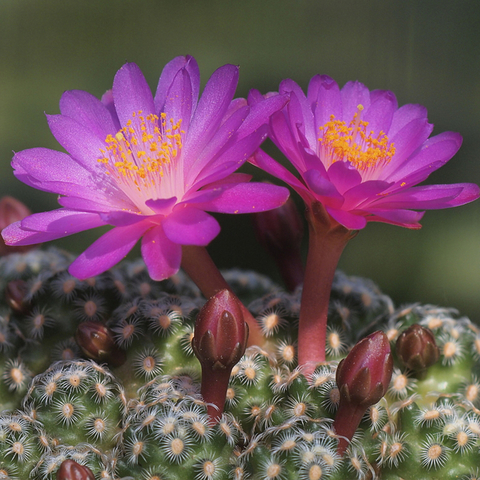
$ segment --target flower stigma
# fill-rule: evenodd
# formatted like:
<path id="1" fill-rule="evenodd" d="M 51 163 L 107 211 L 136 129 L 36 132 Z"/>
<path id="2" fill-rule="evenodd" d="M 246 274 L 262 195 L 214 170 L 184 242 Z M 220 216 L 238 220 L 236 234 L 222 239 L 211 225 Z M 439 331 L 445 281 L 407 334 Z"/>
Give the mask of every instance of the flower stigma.
<path id="1" fill-rule="evenodd" d="M 330 115 L 330 120 L 318 129 L 323 134 L 319 139 L 320 157 L 327 169 L 334 163 L 338 161 L 348 162 L 360 172 L 363 178 L 370 177 L 377 168 L 381 168 L 390 162 L 395 153 L 394 143 L 389 143 L 389 139 L 382 130 L 376 136 L 373 130 L 368 132 L 367 128 L 369 123 L 361 119 L 361 114 L 364 109 L 363 105 L 359 104 L 351 122 L 347 125 L 346 121 L 336 120 L 334 115 Z"/>

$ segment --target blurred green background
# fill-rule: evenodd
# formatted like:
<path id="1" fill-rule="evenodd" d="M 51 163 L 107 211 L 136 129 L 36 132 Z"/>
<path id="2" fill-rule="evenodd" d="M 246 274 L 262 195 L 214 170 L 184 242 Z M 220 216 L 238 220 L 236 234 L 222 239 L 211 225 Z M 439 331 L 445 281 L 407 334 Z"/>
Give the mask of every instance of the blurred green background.
<path id="1" fill-rule="evenodd" d="M 58 100 L 65 89 L 83 89 L 100 97 L 111 85 L 115 73 L 127 60 L 138 63 L 153 89 L 164 64 L 177 55 L 193 54 L 200 65 L 203 83 L 216 68 L 225 63 L 241 65 L 238 96 L 245 96 L 253 86 L 264 92 L 277 89 L 282 78 L 291 77 L 305 88 L 313 74 L 324 73 L 333 77 L 342 85 L 349 80 L 359 79 L 371 89 L 389 89 L 396 93 L 399 104 L 418 103 L 427 106 L 436 134 L 449 129 L 463 134 L 464 144 L 454 159 L 430 177 L 429 183 L 480 182 L 480 5 L 479 1 L 423 0 L 416 1 L 308 0 L 178 1 L 150 0 L 0 0 L 0 193 L 19 197 L 35 212 L 57 208 L 56 196 L 31 189 L 15 179 L 9 164 L 13 151 L 39 146 L 59 149 L 48 128 L 43 112 L 58 113 Z M 371 224 L 348 244 L 340 265 L 346 273 L 371 277 L 399 304 L 416 301 L 455 307 L 480 323 L 480 201 L 457 209 L 427 212 L 420 232 L 382 224 Z M 209 249 L 221 267 L 236 266 L 270 272 L 274 265 L 256 245 L 249 218 L 221 216 L 222 232 Z M 58 241 L 58 245 L 80 252 L 100 234 L 97 230 Z"/>

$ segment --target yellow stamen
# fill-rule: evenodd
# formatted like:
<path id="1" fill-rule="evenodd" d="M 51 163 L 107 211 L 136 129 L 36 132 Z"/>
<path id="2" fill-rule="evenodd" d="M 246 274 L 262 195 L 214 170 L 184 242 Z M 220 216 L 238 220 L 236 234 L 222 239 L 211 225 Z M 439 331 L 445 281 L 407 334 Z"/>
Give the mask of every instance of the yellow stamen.
<path id="1" fill-rule="evenodd" d="M 181 128 L 182 120 L 167 119 L 166 113 L 162 113 L 158 116 L 153 114 L 143 115 L 141 110 L 132 114 L 133 121 L 128 119 L 125 126 L 113 135 L 108 134 L 105 140 L 106 148 L 100 150 L 101 154 L 97 161 L 105 165 L 107 174 L 114 178 L 117 184 L 135 203 L 142 198 L 161 198 L 159 191 L 159 180 L 168 172 L 173 172 L 176 167 L 176 160 L 181 153 L 183 136 L 184 132 Z"/>
<path id="2" fill-rule="evenodd" d="M 330 120 L 319 128 L 322 136 L 318 139 L 320 144 L 320 155 L 327 168 L 332 164 L 338 161 L 348 161 L 358 170 L 362 172 L 388 164 L 395 153 L 395 148 L 393 143 L 389 143 L 388 136 L 381 130 L 376 136 L 374 131 L 367 132 L 368 122 L 361 120 L 361 113 L 364 109 L 363 105 L 358 105 L 352 120 L 348 125 L 345 121 L 336 120 L 332 114 Z"/>

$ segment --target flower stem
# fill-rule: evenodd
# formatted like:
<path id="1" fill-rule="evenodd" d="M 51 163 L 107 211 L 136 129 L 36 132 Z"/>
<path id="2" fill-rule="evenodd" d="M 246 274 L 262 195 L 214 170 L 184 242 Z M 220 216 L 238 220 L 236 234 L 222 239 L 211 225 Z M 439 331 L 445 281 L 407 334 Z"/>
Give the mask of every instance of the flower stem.
<path id="1" fill-rule="evenodd" d="M 213 373 L 211 369 L 202 367 L 202 375 L 201 394 L 204 400 L 207 404 L 207 412 L 212 425 L 217 423 L 223 413 L 226 399 L 226 394 L 230 378 L 231 369 L 218 370 Z"/>
<path id="2" fill-rule="evenodd" d="M 357 407 L 347 404 L 340 404 L 339 408 L 337 411 L 334 423 L 335 432 L 339 437 L 339 443 L 337 449 L 338 455 L 343 456 L 343 455 L 358 427 L 365 413 L 366 409 L 361 407 Z"/>
<path id="3" fill-rule="evenodd" d="M 303 374 L 308 378 L 312 375 L 317 364 L 325 361 L 327 318 L 331 288 L 336 268 L 341 255 L 349 239 L 357 233 L 347 229 L 331 218 L 320 203 L 313 201 L 306 213 L 309 227 L 309 245 L 301 303 L 298 339 L 298 349 L 299 365 L 302 369 Z"/>
<path id="4" fill-rule="evenodd" d="M 205 247 L 195 246 L 191 245 L 185 246 L 182 247 L 182 267 L 192 280 L 198 287 L 204 296 L 208 299 L 217 293 L 221 290 L 226 289 L 233 293 L 232 289 L 225 280 L 210 256 Z M 245 321 L 248 325 L 249 329 L 248 345 L 256 345 L 263 346 L 266 341 L 258 324 L 252 315 L 239 299 L 236 297 L 241 306 Z"/>

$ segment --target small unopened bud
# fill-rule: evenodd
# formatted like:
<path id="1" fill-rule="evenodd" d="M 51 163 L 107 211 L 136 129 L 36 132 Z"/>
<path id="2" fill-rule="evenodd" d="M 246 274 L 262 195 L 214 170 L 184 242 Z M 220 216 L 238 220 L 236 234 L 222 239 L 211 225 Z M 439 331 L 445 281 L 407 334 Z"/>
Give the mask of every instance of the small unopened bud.
<path id="1" fill-rule="evenodd" d="M 439 349 L 436 343 L 435 337 L 430 330 L 418 324 L 414 324 L 400 334 L 396 342 L 396 352 L 401 362 L 409 369 L 416 373 L 421 375 L 426 369 L 434 364 L 438 361 L 440 354 Z"/>
<path id="2" fill-rule="evenodd" d="M 87 466 L 81 465 L 73 460 L 68 459 L 63 461 L 56 475 L 56 480 L 95 480 L 95 477 L 93 473 Z"/>
<path id="3" fill-rule="evenodd" d="M 286 286 L 289 290 L 293 291 L 297 286 L 303 282 L 304 271 L 301 256 L 301 243 L 303 236 L 303 221 L 293 200 L 289 198 L 286 203 L 275 209 L 257 213 L 252 215 L 253 224 L 258 242 L 270 253 L 276 262 Z"/>
<path id="4" fill-rule="evenodd" d="M 248 327 L 244 320 L 241 306 L 234 294 L 227 290 L 222 290 L 208 300 L 199 313 L 196 321 L 192 348 L 202 367 L 202 378 L 201 391 L 204 401 L 216 407 L 210 407 L 208 412 L 213 422 L 219 418 L 223 411 L 231 370 L 244 354 L 248 337 Z"/>
<path id="5" fill-rule="evenodd" d="M 24 314 L 28 313 L 29 309 L 29 305 L 25 298 L 28 290 L 26 282 L 23 280 L 17 279 L 19 280 L 13 280 L 8 283 L 5 290 L 5 296 L 7 304 L 16 312 Z"/>
<path id="6" fill-rule="evenodd" d="M 0 231 L 13 223 L 21 220 L 30 215 L 31 215 L 31 211 L 21 202 L 10 196 L 6 196 L 0 199 Z M 7 246 L 0 235 L 0 256 L 4 256 L 13 253 L 20 253 L 28 251 L 36 247 L 31 245 L 25 246 Z"/>
<path id="7" fill-rule="evenodd" d="M 334 422 L 335 431 L 341 437 L 338 448 L 339 455 L 343 454 L 348 442 L 353 436 L 367 408 L 376 403 L 385 395 L 391 379 L 393 368 L 393 361 L 388 338 L 383 332 L 378 331 L 361 340 L 354 346 L 348 356 L 341 361 L 337 368 L 336 380 L 340 395 L 339 407 Z"/>
<path id="8" fill-rule="evenodd" d="M 104 361 L 115 367 L 123 364 L 126 360 L 126 353 L 116 345 L 111 332 L 106 326 L 100 323 L 92 321 L 87 321 L 80 324 L 77 329 L 75 336 L 75 340 L 86 356 L 97 361 Z"/>

